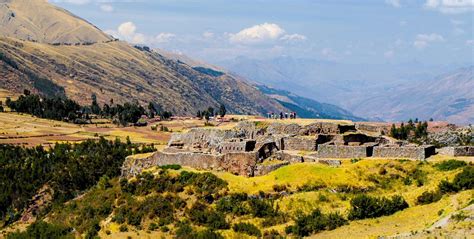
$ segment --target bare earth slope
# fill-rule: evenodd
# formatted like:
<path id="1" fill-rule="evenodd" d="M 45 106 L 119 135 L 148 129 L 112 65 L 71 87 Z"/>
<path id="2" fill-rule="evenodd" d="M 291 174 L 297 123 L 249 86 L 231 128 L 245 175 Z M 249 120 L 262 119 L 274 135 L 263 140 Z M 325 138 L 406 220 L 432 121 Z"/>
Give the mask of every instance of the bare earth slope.
<path id="1" fill-rule="evenodd" d="M 104 33 L 91 24 L 63 9 L 59 8 L 47 3 L 47 0 L 0 0 L 0 23 L 1 35 L 12 37 L 19 39 L 34 41 L 44 43 L 68 43 L 70 44 L 103 42 L 113 40 L 112 37 Z"/>

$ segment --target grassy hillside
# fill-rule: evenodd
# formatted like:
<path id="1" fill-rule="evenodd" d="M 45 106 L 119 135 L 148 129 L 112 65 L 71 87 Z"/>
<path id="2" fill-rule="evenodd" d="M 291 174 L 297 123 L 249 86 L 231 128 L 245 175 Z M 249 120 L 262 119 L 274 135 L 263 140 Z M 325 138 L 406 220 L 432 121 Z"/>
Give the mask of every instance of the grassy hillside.
<path id="1" fill-rule="evenodd" d="M 233 225 L 247 223 L 254 225 L 261 234 L 286 236 L 288 232 L 286 228 L 295 224 L 298 219 L 320 209 L 323 215 L 337 213 L 346 219 L 351 209 L 352 200 L 360 194 L 376 197 L 391 197 L 398 194 L 405 199 L 410 207 L 390 215 L 359 220 L 351 220 L 345 225 L 332 229 L 325 229 L 312 235 L 318 238 L 338 238 L 350 235 L 354 238 L 370 238 L 380 236 L 409 235 L 422 236 L 434 223 L 443 218 L 452 218 L 439 229 L 432 229 L 430 233 L 444 233 L 441 235 L 461 235 L 468 232 L 469 226 L 460 215 L 460 210 L 472 204 L 474 193 L 473 189 L 443 194 L 439 201 L 421 205 L 418 198 L 424 192 L 436 190 L 442 180 L 454 181 L 455 176 L 473 166 L 449 167 L 438 166 L 443 160 L 431 163 L 399 160 L 376 160 L 366 159 L 356 162 L 345 161 L 341 167 L 335 168 L 315 163 L 302 163 L 281 168 L 266 176 L 247 178 L 226 173 L 214 173 L 218 178 L 206 173 L 188 168 L 182 169 L 151 169 L 143 175 L 128 181 L 113 179 L 104 187 L 104 182 L 91 189 L 87 193 L 63 206 L 57 205 L 46 217 L 47 221 L 65 228 L 74 227 L 77 233 L 88 234 L 96 222 L 98 235 L 104 238 L 151 238 L 161 236 L 168 238 L 175 237 L 187 231 L 187 235 L 202 236 L 217 233 L 226 238 L 254 238 L 248 235 L 250 226 L 245 226 L 247 232 L 237 232 Z M 228 211 L 222 202 L 239 193 L 245 193 L 251 197 L 242 202 L 237 201 L 229 205 L 233 208 L 238 204 L 241 211 Z M 204 213 L 205 217 L 212 221 L 201 220 L 196 212 Z M 197 207 L 200 201 L 205 203 L 204 210 Z M 163 200 L 162 204 L 154 205 L 152 201 Z M 151 183 L 150 179 L 159 182 L 169 182 L 164 184 Z M 472 215 L 473 212 L 468 210 L 461 215 Z M 167 206 L 166 200 L 176 203 Z"/>

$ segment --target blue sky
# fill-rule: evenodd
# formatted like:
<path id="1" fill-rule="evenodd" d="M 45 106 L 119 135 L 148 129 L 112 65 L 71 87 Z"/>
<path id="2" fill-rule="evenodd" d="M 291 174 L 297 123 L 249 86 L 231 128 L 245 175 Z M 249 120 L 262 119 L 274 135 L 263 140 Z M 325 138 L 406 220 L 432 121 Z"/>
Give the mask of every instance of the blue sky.
<path id="1" fill-rule="evenodd" d="M 299 0 L 137 0 L 48 0 L 93 23 L 100 28 L 119 38 L 133 43 L 146 45 L 188 55 L 214 63 L 240 56 L 255 58 L 267 58 L 283 56 L 300 57 L 351 63 L 401 63 L 417 61 L 429 64 L 473 64 L 474 60 L 474 0 Z"/>

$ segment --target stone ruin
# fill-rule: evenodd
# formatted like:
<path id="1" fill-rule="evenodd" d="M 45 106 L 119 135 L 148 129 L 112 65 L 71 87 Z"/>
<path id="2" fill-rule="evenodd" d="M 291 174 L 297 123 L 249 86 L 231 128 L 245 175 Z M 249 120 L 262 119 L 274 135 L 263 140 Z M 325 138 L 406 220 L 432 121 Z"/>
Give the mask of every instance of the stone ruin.
<path id="1" fill-rule="evenodd" d="M 194 128 L 185 133 L 177 133 L 173 134 L 167 146 L 164 150 L 144 159 L 127 158 L 122 168 L 122 176 L 131 176 L 141 173 L 142 170 L 150 167 L 177 164 L 198 169 L 225 171 L 238 175 L 251 176 L 263 175 L 288 164 L 306 162 L 318 162 L 336 166 L 341 164 L 340 158 L 400 158 L 421 160 L 435 154 L 435 148 L 431 146 L 421 146 L 405 145 L 399 142 L 394 142 L 389 138 L 382 135 L 376 136 L 371 136 L 356 128 L 355 124 L 344 124 L 328 122 L 317 122 L 303 126 L 296 124 L 273 123 L 269 124 L 245 121 L 238 124 L 235 128 L 226 130 L 211 128 Z M 299 153 L 306 152 L 303 156 Z"/>

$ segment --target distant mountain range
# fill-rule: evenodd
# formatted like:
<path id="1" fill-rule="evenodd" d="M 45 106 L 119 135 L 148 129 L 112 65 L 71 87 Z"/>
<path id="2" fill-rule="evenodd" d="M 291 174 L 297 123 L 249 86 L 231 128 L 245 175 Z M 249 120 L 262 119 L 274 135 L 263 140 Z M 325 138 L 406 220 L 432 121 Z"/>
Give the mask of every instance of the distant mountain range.
<path id="1" fill-rule="evenodd" d="M 154 102 L 162 108 L 179 115 L 193 115 L 199 110 L 224 104 L 230 113 L 247 114 L 260 114 L 264 115 L 268 112 L 285 112 L 294 111 L 294 106 L 269 96 L 253 84 L 241 77 L 226 72 L 210 65 L 182 56 L 175 58 L 170 54 L 153 50 L 147 47 L 131 45 L 125 42 L 119 41 L 106 34 L 93 25 L 63 9 L 53 6 L 45 0 L 0 0 L 0 88 L 20 93 L 25 89 L 44 95 L 63 95 L 75 100 L 82 104 L 90 104 L 92 94 L 96 95 L 99 103 L 108 103 L 112 100 L 117 103 L 137 101 L 143 104 Z M 310 109 L 314 116 L 322 116 L 330 118 L 357 118 L 346 111 L 342 114 L 333 115 L 329 112 L 342 112 L 340 108 L 330 105 L 321 104 L 323 110 L 317 111 L 318 106 L 315 100 L 313 109 L 306 104 L 297 106 L 306 110 Z"/>
<path id="2" fill-rule="evenodd" d="M 217 63 L 233 73 L 241 75 L 260 84 L 283 89 L 304 97 L 340 106 L 356 114 L 372 120 L 401 121 L 411 118 L 447 120 L 460 124 L 473 123 L 472 117 L 469 117 L 473 89 L 472 66 L 459 68 L 459 65 L 428 65 L 418 62 L 412 62 L 404 64 L 390 64 L 386 63 L 374 64 L 356 64 L 342 63 L 309 59 L 300 59 L 289 57 L 283 57 L 261 60 L 244 57 L 239 57 L 235 59 Z M 461 107 L 456 102 L 461 102 L 463 108 L 455 109 L 451 107 Z M 417 89 L 430 89 L 417 92 Z M 463 88 L 458 91 L 452 91 L 459 88 Z M 448 100 L 447 95 L 452 95 Z"/>

